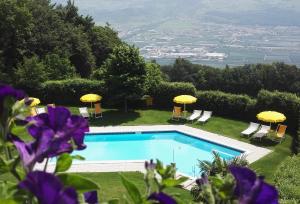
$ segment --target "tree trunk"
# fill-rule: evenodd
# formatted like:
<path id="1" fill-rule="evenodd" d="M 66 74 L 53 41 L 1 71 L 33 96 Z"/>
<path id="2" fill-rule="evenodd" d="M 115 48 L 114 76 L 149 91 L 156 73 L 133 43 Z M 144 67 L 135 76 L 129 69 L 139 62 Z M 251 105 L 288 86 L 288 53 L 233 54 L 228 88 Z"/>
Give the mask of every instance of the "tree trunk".
<path id="1" fill-rule="evenodd" d="M 127 108 L 127 99 L 125 97 L 124 104 L 124 110 L 127 114 L 128 109 Z"/>

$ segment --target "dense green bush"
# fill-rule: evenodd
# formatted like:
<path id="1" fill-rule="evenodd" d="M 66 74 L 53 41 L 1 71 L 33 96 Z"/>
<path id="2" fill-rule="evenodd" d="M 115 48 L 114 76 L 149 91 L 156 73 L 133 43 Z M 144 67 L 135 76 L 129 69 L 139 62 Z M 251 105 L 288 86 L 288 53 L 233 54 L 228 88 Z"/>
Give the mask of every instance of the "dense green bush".
<path id="1" fill-rule="evenodd" d="M 76 75 L 76 71 L 74 67 L 75 66 L 72 66 L 70 61 L 67 57 L 57 55 L 59 54 L 47 54 L 43 62 L 45 66 L 45 70 L 48 80 L 61 80 L 71 78 L 75 76 Z"/>
<path id="2" fill-rule="evenodd" d="M 152 62 L 148 62 L 147 64 L 146 62 L 146 74 L 145 87 L 144 87 L 146 95 L 147 94 L 152 93 L 159 88 L 160 84 L 163 82 L 162 73 L 158 64 Z"/>
<path id="3" fill-rule="evenodd" d="M 276 91 L 272 92 L 264 90 L 261 90 L 258 95 L 257 97 L 257 101 L 256 108 L 257 112 L 268 110 L 274 110 L 283 113 L 287 118 L 288 119 L 284 122 L 289 125 L 289 130 L 296 130 L 298 125 L 298 117 L 300 105 L 300 99 L 297 95 L 289 93 Z"/>
<path id="4" fill-rule="evenodd" d="M 179 58 L 175 60 L 174 65 L 165 65 L 161 67 L 163 72 L 167 75 L 170 81 L 175 82 L 192 82 L 198 90 L 217 90 L 237 94 L 246 94 L 255 97 L 261 89 L 265 89 L 271 91 L 277 90 L 290 92 L 300 94 L 300 70 L 294 65 L 290 65 L 282 63 L 262 64 L 256 64 L 233 67 L 226 66 L 224 69 L 217 68 L 204 65 L 194 64 L 187 60 Z"/>
<path id="5" fill-rule="evenodd" d="M 24 59 L 23 63 L 19 63 L 17 67 L 15 75 L 17 80 L 16 81 L 17 86 L 27 90 L 28 93 L 31 94 L 38 91 L 41 87 L 42 82 L 48 79 L 45 70 L 45 66 L 41 60 L 36 56 L 34 56 L 30 58 L 24 58 Z"/>
<path id="6" fill-rule="evenodd" d="M 82 104 L 79 99 L 83 95 L 88 93 L 92 93 L 99 94 L 103 96 L 106 93 L 104 83 L 103 81 L 90 80 L 77 78 L 77 79 L 62 80 L 56 81 L 48 81 L 43 84 L 42 89 L 42 94 L 41 98 L 44 103 L 52 103 L 70 105 L 77 105 Z"/>
<path id="7" fill-rule="evenodd" d="M 291 150 L 293 154 L 297 154 L 296 155 L 300 153 L 300 116 L 299 118 L 300 114 L 299 113 L 298 118 L 298 126 L 297 133 L 294 134 L 291 146 Z"/>
<path id="8" fill-rule="evenodd" d="M 196 108 L 199 109 L 205 110 L 209 110 L 218 115 L 230 117 L 241 118 L 245 119 L 245 117 L 248 118 L 253 118 L 252 116 L 254 113 L 254 108 L 256 101 L 256 100 L 250 98 L 249 96 L 245 95 L 238 95 L 226 93 L 219 91 L 198 91 L 196 95 L 198 99 L 196 104 Z"/>
<path id="9" fill-rule="evenodd" d="M 194 86 L 190 83 L 178 82 L 162 82 L 157 88 L 157 89 L 152 91 L 154 92 L 149 94 L 154 97 L 154 104 L 156 107 L 163 108 L 171 108 L 173 105 L 173 98 L 176 96 L 184 94 L 191 95 L 195 96 L 196 90 Z"/>
<path id="10" fill-rule="evenodd" d="M 281 199 L 285 200 L 286 203 L 300 203 L 300 170 L 299 172 L 300 166 L 300 158 L 299 156 L 295 156 L 289 158 L 282 163 L 277 170 L 274 176 L 275 185 L 277 186 L 279 193 Z M 286 202 L 290 200 L 292 202 Z"/>

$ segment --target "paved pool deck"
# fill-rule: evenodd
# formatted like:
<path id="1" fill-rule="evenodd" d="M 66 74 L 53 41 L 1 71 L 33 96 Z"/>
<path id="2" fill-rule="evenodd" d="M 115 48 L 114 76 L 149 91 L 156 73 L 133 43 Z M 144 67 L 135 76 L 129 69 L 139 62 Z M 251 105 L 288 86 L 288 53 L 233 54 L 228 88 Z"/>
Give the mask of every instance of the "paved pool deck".
<path id="1" fill-rule="evenodd" d="M 178 131 L 192 136 L 198 138 L 202 139 L 244 151 L 246 155 L 246 159 L 251 163 L 265 156 L 271 152 L 271 150 L 243 142 L 220 135 L 184 125 L 145 125 L 143 126 L 117 126 L 95 127 L 90 127 L 90 133 L 103 133 L 126 132 L 136 132 L 159 131 Z M 104 161 L 90 162 L 86 161 L 73 163 L 71 167 L 68 171 L 71 172 L 114 172 L 135 171 L 144 172 L 144 160 L 137 160 L 132 161 Z M 49 163 L 47 170 L 52 171 L 54 170 L 55 164 Z M 43 168 L 43 164 L 36 166 L 37 170 Z"/>

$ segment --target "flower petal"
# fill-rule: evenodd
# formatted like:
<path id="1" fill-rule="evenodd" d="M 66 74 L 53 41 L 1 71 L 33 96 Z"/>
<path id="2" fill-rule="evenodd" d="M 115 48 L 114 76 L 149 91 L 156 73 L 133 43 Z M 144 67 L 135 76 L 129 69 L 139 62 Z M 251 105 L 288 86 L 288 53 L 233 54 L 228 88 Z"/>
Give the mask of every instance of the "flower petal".
<path id="1" fill-rule="evenodd" d="M 235 178 L 236 182 L 236 185 L 235 194 L 238 195 L 250 192 L 256 180 L 256 174 L 251 170 L 247 168 L 243 167 L 230 166 L 229 168 L 231 172 Z"/>
<path id="2" fill-rule="evenodd" d="M 78 204 L 77 194 L 75 190 L 72 188 L 67 188 L 60 194 L 60 198 L 58 202 L 55 203 L 70 204 Z"/>
<path id="3" fill-rule="evenodd" d="M 57 130 L 62 129 L 66 123 L 68 119 L 71 115 L 70 111 L 66 108 L 62 107 L 54 107 L 48 106 L 49 124 L 49 125 L 52 129 Z"/>
<path id="4" fill-rule="evenodd" d="M 97 204 L 98 202 L 98 198 L 97 191 L 92 191 L 84 193 L 84 198 L 86 203 L 93 204 Z"/>
<path id="5" fill-rule="evenodd" d="M 36 171 L 34 172 L 30 172 L 27 176 L 25 180 L 19 183 L 19 187 L 25 189 L 26 189 L 36 196 L 39 202 L 39 203 L 46 204 L 54 204 L 58 203 L 67 204 L 76 204 L 78 203 L 77 199 L 77 195 L 76 191 L 72 188 L 69 188 L 63 189 L 63 186 L 59 179 L 52 174 L 40 171 Z"/>
<path id="6" fill-rule="evenodd" d="M 258 195 L 257 196 L 255 202 L 257 204 L 278 204 L 278 193 L 275 187 L 268 184 L 264 182 L 263 183 Z"/>
<path id="7" fill-rule="evenodd" d="M 170 196 L 162 192 L 156 193 L 157 192 L 153 193 L 148 197 L 148 200 L 153 200 L 157 201 L 161 204 L 176 204 L 177 202 Z"/>
<path id="8" fill-rule="evenodd" d="M 27 144 L 23 141 L 17 137 L 16 136 L 12 136 L 12 141 L 16 147 L 19 153 L 24 166 L 25 167 L 28 169 L 30 169 L 30 166 L 33 161 L 35 156 L 36 156 L 34 151 L 32 147 L 33 143 L 29 143 Z"/>

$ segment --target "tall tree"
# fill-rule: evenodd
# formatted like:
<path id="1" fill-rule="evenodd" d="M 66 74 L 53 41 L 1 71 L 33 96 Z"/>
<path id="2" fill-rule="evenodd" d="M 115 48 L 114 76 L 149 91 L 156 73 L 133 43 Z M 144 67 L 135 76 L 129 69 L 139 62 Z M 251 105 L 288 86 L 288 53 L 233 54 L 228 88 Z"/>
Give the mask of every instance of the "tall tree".
<path id="1" fill-rule="evenodd" d="M 154 62 L 148 62 L 150 63 L 146 63 L 146 75 L 145 86 L 145 90 L 146 94 L 150 94 L 150 95 L 154 93 L 160 85 L 163 80 L 162 73 L 160 69 L 160 66 Z"/>
<path id="2" fill-rule="evenodd" d="M 2 66 L 0 71 L 4 74 L 6 73 L 8 76 L 12 76 L 14 71 L 14 67 L 22 60 L 24 55 L 28 54 L 28 42 L 31 36 L 32 32 L 33 22 L 33 18 L 27 6 L 28 0 L 22 0 L 18 1 L 16 0 L 1 0 L 0 4 L 0 57 L 4 65 Z"/>
<path id="3" fill-rule="evenodd" d="M 140 98 L 144 92 L 144 87 L 146 76 L 146 65 L 143 58 L 139 55 L 139 50 L 133 46 L 121 45 L 122 46 L 115 47 L 112 53 L 101 68 L 105 70 L 105 75 L 106 85 L 109 90 L 110 96 L 118 100 L 120 99 L 124 101 L 125 112 L 127 112 L 127 102 L 128 100 Z"/>

